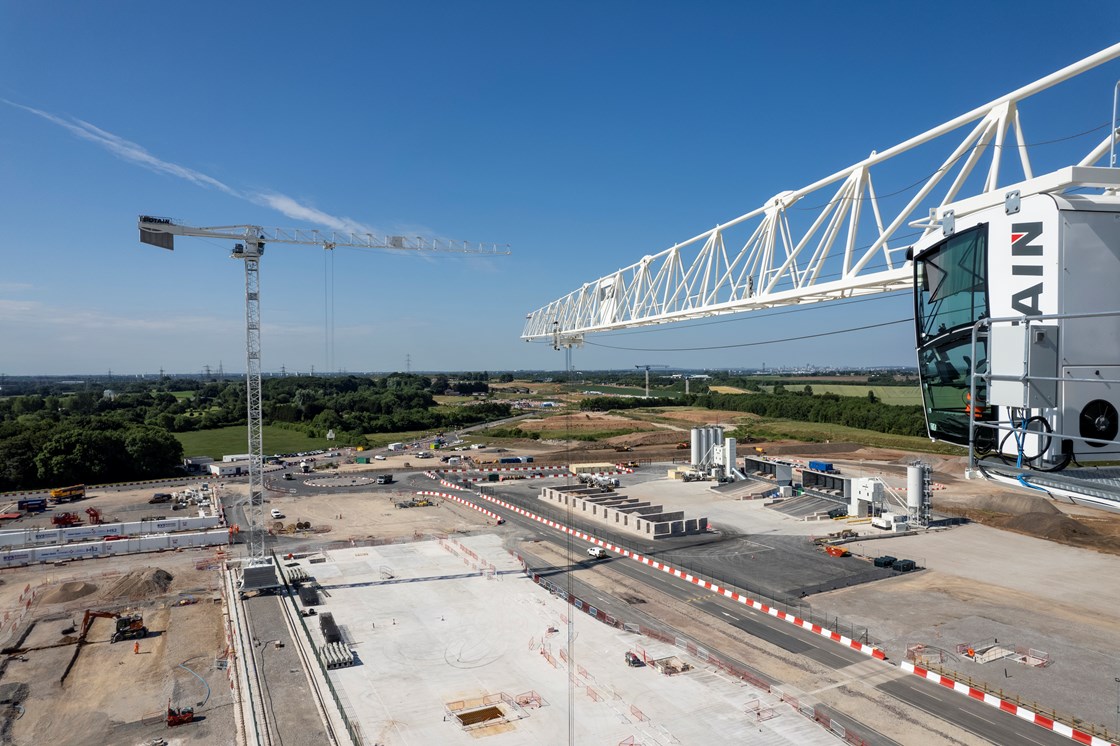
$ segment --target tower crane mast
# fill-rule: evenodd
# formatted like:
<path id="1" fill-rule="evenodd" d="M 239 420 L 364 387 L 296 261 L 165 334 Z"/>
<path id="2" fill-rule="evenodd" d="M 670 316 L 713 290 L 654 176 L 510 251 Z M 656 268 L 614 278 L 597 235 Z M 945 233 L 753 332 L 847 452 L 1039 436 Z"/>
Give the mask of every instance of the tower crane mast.
<path id="1" fill-rule="evenodd" d="M 171 218 L 140 215 L 138 222 L 141 242 L 173 251 L 175 236 L 208 238 L 236 241 L 231 256 L 244 262 L 245 272 L 246 339 L 246 381 L 249 470 L 249 499 L 245 514 L 249 523 L 248 540 L 248 563 L 242 574 L 242 590 L 263 589 L 276 585 L 275 570 L 266 553 L 263 525 L 263 434 L 261 385 L 260 294 L 259 263 L 267 243 L 319 246 L 326 250 L 345 247 L 401 251 L 453 253 L 481 255 L 509 255 L 509 248 L 491 244 L 472 244 L 402 236 L 377 236 L 369 234 L 309 229 L 267 228 L 255 225 L 242 225 L 203 227 L 185 225 Z"/>
<path id="2" fill-rule="evenodd" d="M 645 398 L 649 399 L 650 392 L 649 385 L 650 387 L 649 373 L 651 368 L 667 368 L 670 366 L 658 364 L 643 364 L 639 365 L 635 365 L 635 368 L 645 370 Z"/>

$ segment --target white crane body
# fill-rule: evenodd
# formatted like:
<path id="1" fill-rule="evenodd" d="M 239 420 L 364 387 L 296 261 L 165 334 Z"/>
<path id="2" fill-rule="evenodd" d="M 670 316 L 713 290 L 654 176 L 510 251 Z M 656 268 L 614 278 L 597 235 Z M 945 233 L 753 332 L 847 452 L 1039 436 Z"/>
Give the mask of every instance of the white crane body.
<path id="1" fill-rule="evenodd" d="M 1019 107 L 1025 99 L 1119 57 L 1120 43 L 801 189 L 781 192 L 756 209 L 591 282 L 527 315 L 522 337 L 528 341 L 550 339 L 555 346 L 580 345 L 587 334 L 744 312 L 908 290 L 914 292 L 916 341 L 925 413 L 929 437 L 970 446 L 970 472 L 1007 479 L 1032 488 L 1045 479 L 1047 490 L 1120 510 L 1120 472 L 1066 470 L 1067 482 L 1101 478 L 1092 488 L 1056 484 L 1046 472 L 1061 470 L 1073 463 L 1120 460 L 1120 217 L 1120 169 L 1093 167 L 1108 153 L 1116 166 L 1117 114 L 1105 138 L 1066 166 L 1036 177 Z M 966 132 L 935 171 L 916 182 L 903 208 L 889 211 L 876 192 L 871 172 L 902 153 L 945 140 L 959 130 Z M 984 458 L 1001 459 L 1001 475 Z M 918 229 L 918 237 L 902 236 L 902 229 Z"/>

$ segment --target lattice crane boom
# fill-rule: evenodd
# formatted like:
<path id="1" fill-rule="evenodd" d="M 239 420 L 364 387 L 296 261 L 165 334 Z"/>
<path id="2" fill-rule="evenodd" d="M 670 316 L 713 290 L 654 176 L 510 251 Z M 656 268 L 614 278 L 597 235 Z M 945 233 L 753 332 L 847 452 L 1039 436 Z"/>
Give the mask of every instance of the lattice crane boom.
<path id="1" fill-rule="evenodd" d="M 912 269 L 906 255 L 909 243 L 898 245 L 901 227 L 911 226 L 924 236 L 941 227 L 921 214 L 922 208 L 940 210 L 964 196 L 969 188 L 984 194 L 1000 191 L 1002 183 L 1035 178 L 1018 105 L 1027 98 L 1120 56 L 1120 43 L 914 137 L 800 189 L 780 192 L 753 210 L 585 285 L 527 315 L 522 337 L 528 341 L 550 339 L 556 347 L 581 343 L 586 334 L 785 306 L 912 289 Z M 967 133 L 932 175 L 915 185 L 913 195 L 901 209 L 890 211 L 877 194 L 871 173 L 883 163 L 928 143 L 941 142 L 965 127 Z M 1115 135 L 1111 132 L 1075 165 L 1091 166 L 1109 153 Z"/>
<path id="2" fill-rule="evenodd" d="M 402 251 L 497 255 L 509 254 L 509 249 L 495 244 L 472 244 L 429 239 L 421 237 L 391 236 L 380 237 L 370 234 L 304 229 L 267 228 L 254 225 L 241 225 L 202 227 L 185 225 L 170 218 L 141 215 L 138 222 L 141 242 L 170 250 L 174 249 L 174 236 L 197 237 L 236 241 L 231 257 L 245 261 L 247 423 L 249 456 L 249 500 L 245 515 L 249 523 L 249 567 L 262 567 L 271 565 L 266 552 L 263 524 L 263 430 L 261 392 L 260 297 L 259 262 L 267 243 L 321 246 L 328 250 L 345 247 Z"/>

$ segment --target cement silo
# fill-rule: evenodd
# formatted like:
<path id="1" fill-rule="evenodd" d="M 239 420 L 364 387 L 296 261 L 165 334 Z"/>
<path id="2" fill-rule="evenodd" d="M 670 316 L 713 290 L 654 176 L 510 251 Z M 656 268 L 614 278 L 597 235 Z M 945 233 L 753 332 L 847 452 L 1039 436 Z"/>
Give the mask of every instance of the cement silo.
<path id="1" fill-rule="evenodd" d="M 918 525 L 924 525 L 928 522 L 930 515 L 930 488 L 929 466 L 921 462 L 916 462 L 907 466 L 907 507 L 911 522 Z"/>
<path id="2" fill-rule="evenodd" d="M 700 428 L 695 427 L 691 429 L 691 454 L 691 464 L 695 466 L 699 465 L 702 456 L 701 451 L 701 445 Z"/>

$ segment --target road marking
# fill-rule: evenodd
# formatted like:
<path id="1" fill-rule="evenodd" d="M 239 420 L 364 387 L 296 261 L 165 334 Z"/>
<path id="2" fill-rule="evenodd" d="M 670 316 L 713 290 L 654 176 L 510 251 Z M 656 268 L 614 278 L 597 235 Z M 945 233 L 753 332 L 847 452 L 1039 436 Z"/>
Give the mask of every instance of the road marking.
<path id="1" fill-rule="evenodd" d="M 724 611 L 721 611 L 721 615 L 722 614 L 727 617 L 736 621 L 740 621 L 740 618 L 733 615 Z"/>
<path id="2" fill-rule="evenodd" d="M 995 722 L 978 714 L 970 712 L 963 707 L 958 707 L 961 711 L 971 715 L 992 725 L 996 725 Z"/>

